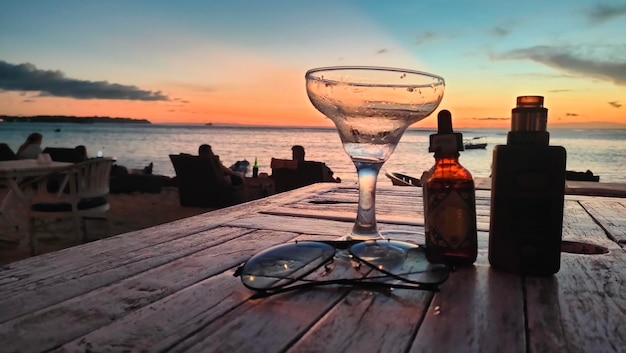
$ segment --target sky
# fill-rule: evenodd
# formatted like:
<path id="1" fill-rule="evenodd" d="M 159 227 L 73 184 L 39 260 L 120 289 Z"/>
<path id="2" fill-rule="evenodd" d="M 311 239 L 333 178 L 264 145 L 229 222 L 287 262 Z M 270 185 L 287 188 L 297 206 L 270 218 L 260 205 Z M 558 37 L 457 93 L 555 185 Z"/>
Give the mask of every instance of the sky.
<path id="1" fill-rule="evenodd" d="M 355 1 L 280 1 L 270 0 L 188 1 L 136 0 L 132 1 L 4 0 L 0 2 L 0 115 L 58 115 L 126 117 L 147 119 L 154 123 L 200 123 L 305 126 L 332 126 L 332 122 L 312 107 L 306 95 L 304 75 L 308 69 L 326 66 L 362 65 L 396 67 L 429 72 L 442 76 L 447 84 L 440 108 L 451 110 L 455 127 L 509 127 L 511 110 L 518 95 L 542 95 L 549 112 L 549 124 L 626 123 L 626 0 L 529 0 L 521 2 L 489 0 Z M 435 113 L 412 127 L 436 127 Z"/>

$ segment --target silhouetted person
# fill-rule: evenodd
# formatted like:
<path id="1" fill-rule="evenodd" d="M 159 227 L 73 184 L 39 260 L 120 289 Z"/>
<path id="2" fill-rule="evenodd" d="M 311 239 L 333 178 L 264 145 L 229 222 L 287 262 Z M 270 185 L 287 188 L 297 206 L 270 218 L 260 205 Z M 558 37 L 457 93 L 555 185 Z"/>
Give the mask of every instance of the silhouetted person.
<path id="1" fill-rule="evenodd" d="M 303 146 L 299 145 L 295 145 L 291 147 L 292 151 L 292 160 L 298 161 L 298 165 L 301 165 L 305 160 L 305 150 Z"/>
<path id="2" fill-rule="evenodd" d="M 41 145 L 43 138 L 42 134 L 35 132 L 29 135 L 26 140 L 18 149 L 16 154 L 18 159 L 37 159 L 38 155 L 42 152 Z"/>
<path id="3" fill-rule="evenodd" d="M 80 161 L 84 161 L 88 159 L 89 159 L 86 147 L 83 145 L 79 145 L 75 147 L 75 151 L 77 152 L 77 157 L 79 160 Z"/>
<path id="4" fill-rule="evenodd" d="M 201 144 L 198 149 L 198 155 L 201 157 L 214 160 L 221 170 L 227 183 L 235 186 L 243 184 L 243 177 L 227 167 L 222 164 L 218 156 L 214 154 L 210 145 L 206 144 Z"/>
<path id="5" fill-rule="evenodd" d="M 299 145 L 295 145 L 291 147 L 292 151 L 292 160 L 297 161 L 299 170 L 306 172 L 306 169 L 316 169 L 311 167 L 311 165 L 320 164 L 322 165 L 323 173 L 321 180 L 317 180 L 315 181 L 330 182 L 341 182 L 340 178 L 334 178 L 332 170 L 322 162 L 308 161 L 305 160 L 305 150 L 303 146 Z"/>

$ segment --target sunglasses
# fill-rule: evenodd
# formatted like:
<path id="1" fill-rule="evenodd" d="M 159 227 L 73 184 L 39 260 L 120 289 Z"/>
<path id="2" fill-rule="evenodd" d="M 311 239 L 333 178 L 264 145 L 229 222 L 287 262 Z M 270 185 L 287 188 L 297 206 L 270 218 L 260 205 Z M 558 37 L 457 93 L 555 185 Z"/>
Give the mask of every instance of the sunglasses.
<path id="1" fill-rule="evenodd" d="M 425 247 L 408 242 L 381 239 L 380 240 L 299 241 L 271 247 L 253 256 L 235 271 L 234 276 L 240 277 L 244 286 L 257 292 L 255 297 L 262 297 L 293 290 L 328 285 L 346 285 L 371 289 L 415 289 L 433 291 L 438 291 L 439 285 L 447 280 L 450 270 L 446 265 L 430 263 L 426 258 Z M 336 255 L 341 258 L 344 254 L 351 260 L 353 267 L 363 276 L 352 278 L 322 280 L 305 278 L 323 266 L 325 272 L 329 272 Z M 364 266 L 370 271 L 362 271 Z"/>

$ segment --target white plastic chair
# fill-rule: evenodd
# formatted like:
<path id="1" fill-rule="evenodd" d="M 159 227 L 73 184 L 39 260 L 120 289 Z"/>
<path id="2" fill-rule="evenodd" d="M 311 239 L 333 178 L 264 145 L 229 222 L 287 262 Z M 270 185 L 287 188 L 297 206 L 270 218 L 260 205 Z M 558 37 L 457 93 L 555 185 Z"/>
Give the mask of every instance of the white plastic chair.
<path id="1" fill-rule="evenodd" d="M 30 247 L 33 255 L 38 254 L 37 239 L 35 231 L 37 218 L 58 218 L 71 217 L 73 221 L 75 240 L 80 243 L 84 242 L 87 238 L 85 223 L 85 218 L 92 218 L 93 215 L 102 214 L 100 218 L 107 220 L 106 213 L 109 208 L 108 196 L 109 190 L 110 171 L 115 160 L 110 158 L 96 158 L 77 163 L 28 183 L 35 185 L 31 204 L 29 210 L 29 226 L 28 230 Z"/>

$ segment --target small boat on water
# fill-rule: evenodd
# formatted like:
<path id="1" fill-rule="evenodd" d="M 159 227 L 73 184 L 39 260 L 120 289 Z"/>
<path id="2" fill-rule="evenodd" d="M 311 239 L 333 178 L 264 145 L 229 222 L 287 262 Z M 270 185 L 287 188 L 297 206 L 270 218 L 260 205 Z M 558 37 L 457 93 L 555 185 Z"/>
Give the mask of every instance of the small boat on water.
<path id="1" fill-rule="evenodd" d="M 391 180 L 393 185 L 400 186 L 421 186 L 421 183 L 420 179 L 403 174 L 399 173 L 391 172 L 393 173 L 385 173 L 386 176 Z"/>
<path id="2" fill-rule="evenodd" d="M 600 176 L 598 175 L 594 175 L 593 171 L 587 170 L 586 172 L 582 172 L 566 170 L 566 180 L 575 181 L 582 181 L 599 182 Z"/>
<path id="3" fill-rule="evenodd" d="M 487 145 L 486 137 L 473 137 L 475 138 L 465 140 L 464 143 L 464 148 L 465 150 L 476 149 L 486 149 Z"/>

